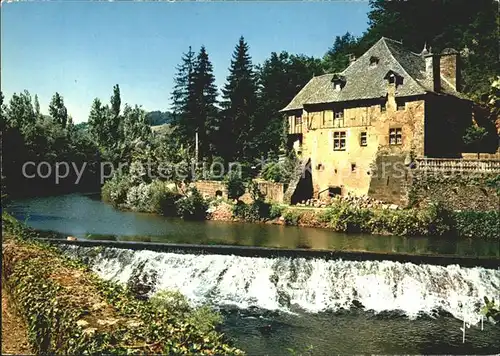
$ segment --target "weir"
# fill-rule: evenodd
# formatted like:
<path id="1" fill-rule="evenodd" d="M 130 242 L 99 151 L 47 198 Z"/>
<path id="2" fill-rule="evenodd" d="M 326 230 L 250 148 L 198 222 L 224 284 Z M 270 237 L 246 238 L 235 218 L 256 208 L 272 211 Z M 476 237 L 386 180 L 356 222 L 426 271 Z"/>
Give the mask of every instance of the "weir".
<path id="1" fill-rule="evenodd" d="M 311 256 L 303 257 L 285 255 L 262 257 L 251 257 L 225 253 L 208 253 L 222 246 L 203 246 L 205 254 L 195 254 L 192 246 L 189 252 L 176 246 L 182 253 L 165 252 L 153 251 L 140 243 L 103 243 L 92 241 L 65 242 L 59 241 L 59 248 L 67 255 L 81 259 L 103 278 L 131 285 L 138 284 L 150 295 L 159 290 L 180 290 L 194 305 L 206 303 L 222 307 L 253 308 L 291 312 L 301 310 L 308 312 L 336 311 L 357 306 L 377 313 L 387 311 L 402 312 L 411 318 L 424 314 L 434 315 L 444 312 L 472 324 L 479 323 L 481 316 L 480 311 L 484 296 L 497 297 L 500 291 L 500 270 L 481 267 L 469 268 L 455 264 L 445 266 L 384 260 L 368 260 L 325 259 Z M 221 249 L 227 252 L 236 250 Z"/>
<path id="2" fill-rule="evenodd" d="M 481 267 L 495 269 L 500 268 L 500 258 L 490 257 L 478 257 L 431 254 L 415 254 L 357 251 L 335 250 L 325 250 L 298 248 L 293 249 L 285 248 L 275 248 L 251 246 L 213 245 L 189 244 L 159 243 L 130 241 L 75 240 L 77 241 L 48 238 L 43 240 L 55 244 L 64 244 L 90 247 L 99 246 L 135 250 L 147 250 L 161 252 L 168 252 L 180 254 L 204 254 L 233 255 L 245 257 L 280 258 L 279 257 L 332 260 L 339 259 L 357 261 L 390 261 L 406 263 L 440 265 L 440 266 L 457 265 L 464 267 Z"/>

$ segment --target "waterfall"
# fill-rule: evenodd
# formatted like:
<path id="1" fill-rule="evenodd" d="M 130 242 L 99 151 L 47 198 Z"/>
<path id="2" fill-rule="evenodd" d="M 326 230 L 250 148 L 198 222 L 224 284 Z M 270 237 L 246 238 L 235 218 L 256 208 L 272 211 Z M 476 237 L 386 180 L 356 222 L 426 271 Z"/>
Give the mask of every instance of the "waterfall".
<path id="1" fill-rule="evenodd" d="M 464 268 L 457 265 L 440 266 L 384 261 L 357 261 L 290 258 L 257 258 L 228 255 L 203 255 L 166 253 L 143 250 L 139 251 L 99 247 L 95 248 L 61 245 L 61 249 L 68 255 L 83 259 L 102 278 L 124 283 L 136 278 L 151 286 L 150 294 L 162 289 L 177 289 L 195 305 L 205 303 L 221 306 L 235 306 L 243 309 L 251 307 L 289 312 L 297 307 L 308 312 L 333 311 L 350 308 L 355 303 L 361 303 L 366 309 L 377 313 L 384 311 L 400 311 L 413 318 L 422 313 L 432 315 L 439 311 L 445 311 L 457 318 L 472 324 L 478 323 L 480 319 L 479 311 L 485 296 L 498 298 L 500 291 L 500 271 L 478 267 Z"/>

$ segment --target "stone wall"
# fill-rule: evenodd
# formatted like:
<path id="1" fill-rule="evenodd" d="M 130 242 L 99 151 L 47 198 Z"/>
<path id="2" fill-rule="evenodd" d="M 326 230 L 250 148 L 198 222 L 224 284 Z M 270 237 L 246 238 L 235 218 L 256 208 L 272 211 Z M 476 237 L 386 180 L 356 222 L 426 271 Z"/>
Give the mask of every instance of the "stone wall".
<path id="1" fill-rule="evenodd" d="M 371 179 L 368 194 L 370 197 L 387 203 L 391 203 L 403 206 L 408 205 L 408 188 L 411 183 L 411 173 L 405 163 L 405 156 L 401 155 L 394 155 L 390 156 L 382 155 L 378 155 L 372 169 L 373 173 Z"/>
<path id="2" fill-rule="evenodd" d="M 441 169 L 421 169 L 417 168 L 411 169 L 405 164 L 405 156 L 387 156 L 379 155 L 374 165 L 373 174 L 368 195 L 372 198 L 388 203 L 396 204 L 402 206 L 425 206 L 432 202 L 441 202 L 448 208 L 454 210 L 464 210 L 487 211 L 500 209 L 500 198 L 497 192 L 500 188 L 500 172 L 496 171 L 488 172 L 480 169 L 474 170 L 469 169 L 463 170 L 446 171 Z M 479 169 L 480 161 L 475 161 Z"/>
<path id="3" fill-rule="evenodd" d="M 265 196 L 265 200 L 274 203 L 283 203 L 283 199 L 285 190 L 284 184 L 260 180 L 255 180 L 260 190 Z M 204 180 L 192 183 L 200 192 L 204 197 L 209 198 L 215 197 L 219 194 L 226 199 L 228 198 L 226 186 L 223 181 L 212 181 Z M 251 200 L 249 193 L 245 193 L 241 198 L 244 202 L 250 202 Z"/>
<path id="4" fill-rule="evenodd" d="M 209 198 L 216 197 L 219 192 L 223 198 L 228 198 L 227 190 L 224 182 L 220 181 L 212 181 L 204 180 L 202 181 L 197 181 L 193 183 L 193 184 L 204 197 Z"/>
<path id="5" fill-rule="evenodd" d="M 447 208 L 455 210 L 491 211 L 500 209 L 500 197 L 497 192 L 500 188 L 499 174 L 491 173 L 486 173 L 456 172 L 452 173 L 440 172 L 429 172 L 418 170 L 414 170 L 411 179 L 411 184 L 408 188 L 408 200 L 410 204 L 421 206 L 425 206 L 431 201 L 443 203 Z M 497 182 L 495 187 L 495 176 Z"/>
<path id="6" fill-rule="evenodd" d="M 498 153 L 462 153 L 461 155 L 463 159 L 474 160 L 479 159 L 483 159 L 500 160 L 500 152 L 496 152 Z"/>

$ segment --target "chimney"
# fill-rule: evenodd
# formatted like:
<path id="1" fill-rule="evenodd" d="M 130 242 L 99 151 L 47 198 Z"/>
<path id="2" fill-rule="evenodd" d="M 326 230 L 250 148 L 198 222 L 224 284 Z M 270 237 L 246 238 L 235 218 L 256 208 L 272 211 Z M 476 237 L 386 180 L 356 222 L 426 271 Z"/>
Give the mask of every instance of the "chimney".
<path id="1" fill-rule="evenodd" d="M 349 61 L 349 65 L 350 65 L 356 61 L 356 58 L 354 54 L 348 54 Z"/>
<path id="2" fill-rule="evenodd" d="M 432 81 L 432 87 L 433 91 L 437 92 L 441 89 L 440 66 L 440 57 L 434 54 L 429 52 L 429 53 L 424 55 L 426 76 Z"/>
<path id="3" fill-rule="evenodd" d="M 440 74 L 455 90 L 459 91 L 460 87 L 460 57 L 459 52 L 451 48 L 447 48 L 441 52 L 440 59 Z"/>

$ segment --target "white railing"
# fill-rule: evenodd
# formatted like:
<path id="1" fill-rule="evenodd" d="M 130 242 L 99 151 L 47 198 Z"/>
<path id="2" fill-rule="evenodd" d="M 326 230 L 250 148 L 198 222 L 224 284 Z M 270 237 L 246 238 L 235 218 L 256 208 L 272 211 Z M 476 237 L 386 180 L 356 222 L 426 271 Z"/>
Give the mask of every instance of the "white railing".
<path id="1" fill-rule="evenodd" d="M 500 173 L 500 160 L 495 160 L 477 159 L 473 160 L 461 159 L 428 158 L 427 158 L 416 159 L 416 166 L 415 168 L 426 171 L 444 171 L 467 172 L 489 172 Z"/>

